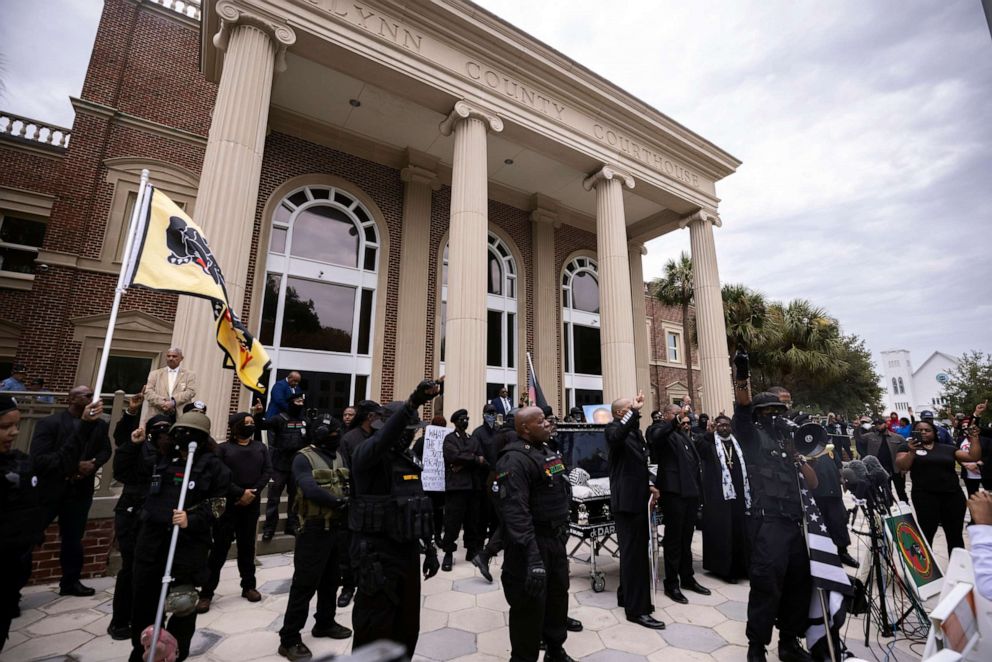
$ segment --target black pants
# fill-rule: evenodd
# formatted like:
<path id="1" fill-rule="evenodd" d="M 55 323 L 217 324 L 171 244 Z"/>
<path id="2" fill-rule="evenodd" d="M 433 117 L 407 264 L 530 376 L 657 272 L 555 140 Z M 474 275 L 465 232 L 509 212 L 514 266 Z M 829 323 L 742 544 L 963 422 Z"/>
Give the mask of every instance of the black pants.
<path id="1" fill-rule="evenodd" d="M 972 479 L 973 478 L 964 477 L 964 482 L 968 496 L 969 498 L 977 492 L 979 487 L 982 485 L 982 479 L 978 478 Z"/>
<path id="2" fill-rule="evenodd" d="M 964 495 L 958 490 L 952 493 L 933 493 L 914 488 L 912 496 L 914 508 L 920 529 L 931 546 L 938 526 L 943 527 L 945 535 L 949 553 L 956 547 L 964 548 L 963 535 L 963 528 L 966 503 Z"/>
<path id="3" fill-rule="evenodd" d="M 418 542 L 397 543 L 384 537 L 352 533 L 351 554 L 357 564 L 356 572 L 357 590 L 352 616 L 353 630 L 353 649 L 380 639 L 391 640 L 405 646 L 407 656 L 412 658 L 419 636 L 420 614 L 420 555 Z"/>
<path id="4" fill-rule="evenodd" d="M 132 628 L 132 651 L 129 662 L 141 662 L 144 649 L 140 642 L 141 631 L 154 623 L 171 536 L 172 526 L 142 522 L 138 533 L 135 550 L 133 582 L 134 594 L 131 624 Z M 206 563 L 210 547 L 209 534 L 193 534 L 183 530 L 179 537 L 171 574 L 173 578 L 172 586 L 191 584 L 195 586 L 203 585 L 207 577 Z M 196 611 L 186 616 L 171 616 L 164 626 L 178 641 L 180 662 L 188 657 L 191 641 L 195 631 Z"/>
<path id="5" fill-rule="evenodd" d="M 444 552 L 454 552 L 457 548 L 457 541 L 459 533 L 464 529 L 463 541 L 466 549 L 470 552 L 474 552 L 482 548 L 482 537 L 480 529 L 480 492 L 473 490 L 446 491 L 445 495 L 444 518 L 444 536 L 442 546 Z"/>
<path id="6" fill-rule="evenodd" d="M 443 540 L 443 536 L 445 505 L 445 492 L 426 492 L 427 496 L 431 498 L 433 509 L 433 514 L 434 536 L 435 541 L 439 541 Z"/>
<path id="7" fill-rule="evenodd" d="M 569 581 L 568 562 L 564 541 L 558 536 L 537 535 L 536 541 L 547 575 L 547 586 L 543 598 L 532 598 L 525 592 L 525 584 L 528 572 L 527 550 L 517 546 L 506 548 L 502 572 L 502 582 L 506 599 L 510 606 L 509 615 L 509 633 L 511 645 L 511 662 L 532 662 L 538 660 L 540 641 L 544 641 L 549 653 L 562 650 L 567 634 L 566 625 Z"/>
<path id="8" fill-rule="evenodd" d="M 257 526 L 260 513 L 260 504 L 257 499 L 247 506 L 236 506 L 233 501 L 228 501 L 226 510 L 214 525 L 214 539 L 208 562 L 210 575 L 201 592 L 201 597 L 212 598 L 219 582 L 222 568 L 227 559 L 232 542 L 236 540 L 237 546 L 237 564 L 241 580 L 242 589 L 256 589 L 255 567 L 254 563 Z"/>
<path id="9" fill-rule="evenodd" d="M 491 559 L 500 553 L 504 547 L 501 520 L 497 501 L 499 496 L 490 489 L 485 491 L 483 498 L 492 510 L 496 521 L 496 527 L 492 530 L 484 549 L 485 554 Z"/>
<path id="10" fill-rule="evenodd" d="M 891 480 L 899 500 L 908 503 L 909 501 L 905 486 L 906 480 L 904 474 L 896 473 L 893 472 L 891 476 Z"/>
<path id="11" fill-rule="evenodd" d="M 21 590 L 27 582 L 31 573 L 31 547 L 15 547 L 0 549 L 0 651 L 2 651 L 9 634 L 11 622 L 17 613 Z"/>
<path id="12" fill-rule="evenodd" d="M 845 551 L 849 546 L 851 542 L 847 524 L 848 520 L 848 513 L 844 506 L 843 497 L 816 496 L 815 501 L 823 517 L 829 535 L 839 551 Z"/>
<path id="13" fill-rule="evenodd" d="M 133 505 L 130 511 L 115 511 L 115 535 L 121 558 L 121 567 L 116 577 L 113 601 L 113 612 L 111 620 L 112 627 L 127 627 L 131 621 L 133 594 L 133 576 L 134 552 L 138 533 L 140 505 Z"/>
<path id="14" fill-rule="evenodd" d="M 288 493 L 287 516 L 285 528 L 287 534 L 295 529 L 296 519 L 294 514 L 296 491 L 296 485 L 291 472 L 273 469 L 267 497 L 266 514 L 263 531 L 269 533 L 275 533 L 279 518 L 279 504 L 284 488 Z"/>
<path id="15" fill-rule="evenodd" d="M 807 628 L 812 586 L 809 561 L 800 523 L 785 518 L 756 518 L 750 569 L 750 589 L 746 633 L 749 643 L 767 646 L 771 640 L 773 627 L 777 624 L 782 637 L 799 637 L 804 635 Z"/>
<path id="16" fill-rule="evenodd" d="M 662 543 L 664 558 L 665 575 L 664 584 L 666 589 L 677 589 L 682 582 L 691 583 L 694 579 L 691 546 L 698 509 L 698 497 L 684 497 L 670 493 L 664 493 L 660 499 L 664 525 L 664 535 Z M 646 550 L 647 541 L 645 538 L 642 549 Z"/>
<path id="17" fill-rule="evenodd" d="M 354 591 L 356 586 L 355 571 L 355 566 L 350 555 L 351 536 L 351 532 L 346 528 L 340 531 L 340 540 L 337 546 L 337 556 L 340 584 L 343 590 L 349 590 Z"/>
<path id="18" fill-rule="evenodd" d="M 640 513 L 619 512 L 615 513 L 615 523 L 619 549 L 620 571 L 620 586 L 618 590 L 618 605 L 624 608 L 627 615 L 633 617 L 652 613 L 650 560 L 648 546 L 649 532 L 645 498 L 645 511 Z"/>
<path id="19" fill-rule="evenodd" d="M 82 495 L 70 491 L 61 500 L 46 505 L 47 513 L 46 529 L 57 517 L 61 545 L 60 556 L 62 575 L 60 582 L 61 587 L 68 586 L 80 580 L 83 564 L 83 548 L 82 543 L 89 511 L 92 503 L 92 494 Z"/>
<path id="20" fill-rule="evenodd" d="M 317 596 L 315 627 L 327 627 L 334 622 L 336 611 L 336 595 L 339 584 L 338 554 L 345 540 L 345 530 L 338 528 L 325 528 L 324 522 L 308 522 L 299 533 L 296 542 L 294 556 L 294 571 L 283 625 L 279 632 L 282 645 L 288 646 L 302 642 L 301 633 L 309 614 L 309 606 L 315 592 Z"/>

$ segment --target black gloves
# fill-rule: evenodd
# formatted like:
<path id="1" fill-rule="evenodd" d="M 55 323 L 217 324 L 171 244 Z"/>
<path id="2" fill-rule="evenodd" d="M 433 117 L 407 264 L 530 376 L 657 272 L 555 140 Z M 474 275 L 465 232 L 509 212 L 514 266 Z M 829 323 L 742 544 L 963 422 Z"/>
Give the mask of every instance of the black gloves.
<path id="1" fill-rule="evenodd" d="M 545 567 L 541 564 L 529 566 L 525 586 L 525 592 L 531 599 L 542 599 L 546 591 L 547 577 Z"/>
<path id="2" fill-rule="evenodd" d="M 437 574 L 440 568 L 437 551 L 436 547 L 432 543 L 425 546 L 424 555 L 424 559 L 422 569 L 424 576 L 424 580 L 429 579 Z"/>
<path id="3" fill-rule="evenodd" d="M 750 378 L 749 357 L 747 351 L 743 348 L 737 350 L 734 357 L 735 375 L 735 381 L 746 381 Z"/>
<path id="4" fill-rule="evenodd" d="M 410 396 L 409 400 L 414 407 L 419 407 L 428 402 L 436 395 L 436 390 L 438 386 L 436 382 L 430 379 L 425 379 L 419 383 L 416 389 Z"/>

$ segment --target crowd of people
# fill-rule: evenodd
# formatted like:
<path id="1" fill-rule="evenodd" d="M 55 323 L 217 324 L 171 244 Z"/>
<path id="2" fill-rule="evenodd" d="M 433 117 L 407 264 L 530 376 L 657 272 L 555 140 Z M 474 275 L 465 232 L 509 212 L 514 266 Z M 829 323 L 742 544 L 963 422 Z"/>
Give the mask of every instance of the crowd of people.
<path id="1" fill-rule="evenodd" d="M 0 397 L 0 457 L 4 468 L 2 560 L 6 569 L 0 597 L 0 648 L 18 611 L 19 591 L 31 574 L 31 551 L 47 526 L 57 519 L 61 541 L 59 594 L 85 596 L 95 592 L 81 581 L 82 541 L 98 469 L 114 457 L 109 469 L 122 490 L 115 509 L 115 535 L 121 558 L 108 634 L 132 642 L 131 662 L 144 660 L 174 528 L 179 526 L 164 626 L 179 661 L 188 656 L 198 614 L 209 611 L 231 545 L 235 546 L 243 599 L 261 601 L 255 578 L 256 539 L 264 490 L 268 490 L 261 540 L 271 542 L 280 527 L 282 495 L 288 499 L 283 532 L 295 537 L 294 569 L 277 653 L 293 661 L 313 656 L 301 637 L 316 594 L 314 638 L 352 639 L 355 648 L 382 639 L 399 642 L 412 657 L 419 635 L 421 581 L 454 568 L 460 541 L 468 561 L 491 583 L 490 560 L 503 553 L 501 584 L 508 602 L 512 660 L 572 660 L 564 649 L 568 631 L 582 630 L 581 622 L 568 617 L 570 481 L 552 410 L 512 402 L 505 388 L 481 408 L 482 423 L 472 428 L 469 410 L 453 411 L 443 445 L 445 492 L 425 492 L 421 479 L 425 443 L 420 408 L 443 393 L 443 379 L 422 381 L 406 400 L 384 405 L 365 399 L 343 409 L 340 418 L 307 408 L 299 372 L 277 380 L 268 402 L 229 416 L 227 440 L 214 442 L 206 404 L 196 399 L 196 374 L 182 367 L 182 351 L 173 347 L 110 431 L 101 402 L 86 385 L 71 390 L 65 410 L 37 422 L 28 455 L 12 449 L 20 418 L 16 401 Z M 920 529 L 930 543 L 942 527 L 949 549 L 962 546 L 966 505 L 960 479 L 972 494 L 990 481 L 992 442 L 981 437 L 982 404 L 969 416 L 959 416 L 946 441 L 929 411 L 908 420 L 859 418 L 853 426 L 831 413 L 825 431 L 855 442 L 813 457 L 802 456 L 791 441 L 794 428 L 805 418 L 793 410 L 789 391 L 778 387 L 751 397 L 747 355 L 736 358 L 734 416 L 696 414 L 689 400 L 657 410 L 642 434 L 643 393 L 611 403 L 603 432 L 608 449 L 610 504 L 619 546 L 620 578 L 616 600 L 630 622 L 653 630 L 666 628 L 654 615 L 649 546 L 655 508 L 663 520 L 664 594 L 677 604 L 690 602 L 685 593 L 711 593 L 694 575 L 691 545 L 696 528 L 702 528 L 703 570 L 725 582 L 750 579 L 747 631 L 749 660 L 763 660 L 777 626 L 779 660 L 823 659 L 823 652 L 802 647 L 812 589 L 800 491 L 812 492 L 841 562 L 855 568 L 843 499 L 842 462 L 874 455 L 889 475 L 898 500 L 907 501 L 906 474 Z M 973 524 L 992 524 L 986 492 L 974 495 Z M 335 622 L 336 610 L 353 602 L 352 629 Z M 581 410 L 572 409 L 565 420 L 584 423 Z M 177 507 L 185 485 L 185 506 Z"/>

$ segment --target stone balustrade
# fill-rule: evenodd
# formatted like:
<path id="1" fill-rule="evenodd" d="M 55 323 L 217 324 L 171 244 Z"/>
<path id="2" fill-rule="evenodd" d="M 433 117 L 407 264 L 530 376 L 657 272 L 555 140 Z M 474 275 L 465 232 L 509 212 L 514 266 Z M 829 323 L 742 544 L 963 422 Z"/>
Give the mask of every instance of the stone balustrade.
<path id="1" fill-rule="evenodd" d="M 36 143 L 62 149 L 67 148 L 71 137 L 71 130 L 67 128 L 6 112 L 0 110 L 0 138 L 11 138 L 32 143 Z"/>
<path id="2" fill-rule="evenodd" d="M 198 21 L 201 17 L 201 0 L 150 0 L 150 2 L 161 6 Z"/>

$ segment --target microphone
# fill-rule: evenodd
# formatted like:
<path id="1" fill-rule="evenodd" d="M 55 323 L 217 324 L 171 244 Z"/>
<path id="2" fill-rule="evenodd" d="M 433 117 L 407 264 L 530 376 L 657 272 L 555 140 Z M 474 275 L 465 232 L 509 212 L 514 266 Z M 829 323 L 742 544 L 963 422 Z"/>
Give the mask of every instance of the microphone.
<path id="1" fill-rule="evenodd" d="M 877 470 L 885 471 L 881 464 L 877 457 L 872 455 L 869 455 L 864 458 L 863 463 L 868 471 L 870 473 Z"/>
<path id="2" fill-rule="evenodd" d="M 869 480 L 868 475 L 868 470 L 864 462 L 856 459 L 848 463 L 845 469 L 853 472 L 857 482 L 866 482 Z"/>

